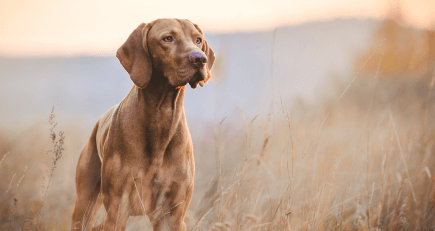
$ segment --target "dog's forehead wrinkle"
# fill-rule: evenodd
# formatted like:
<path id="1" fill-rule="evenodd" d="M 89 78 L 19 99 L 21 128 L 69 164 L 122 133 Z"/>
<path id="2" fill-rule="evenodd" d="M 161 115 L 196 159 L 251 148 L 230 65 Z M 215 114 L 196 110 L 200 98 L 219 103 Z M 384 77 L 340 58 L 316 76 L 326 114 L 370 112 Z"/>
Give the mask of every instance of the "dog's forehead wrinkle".
<path id="1" fill-rule="evenodd" d="M 184 20 L 176 19 L 182 28 L 182 30 L 183 34 L 187 37 L 192 37 L 190 38 L 201 36 L 201 34 L 194 26 L 189 20 Z"/>
<path id="2" fill-rule="evenodd" d="M 181 23 L 180 19 L 173 19 L 175 20 L 183 27 L 182 23 Z"/>
<path id="3" fill-rule="evenodd" d="M 152 27 L 154 34 L 157 30 L 159 35 L 159 36 L 163 36 L 166 34 L 173 34 L 177 36 L 181 36 L 184 35 L 184 37 L 192 38 L 201 37 L 202 35 L 201 33 L 190 21 L 181 19 L 159 19 L 153 22 L 153 29 Z"/>
<path id="4" fill-rule="evenodd" d="M 179 37 L 181 33 L 177 30 L 173 28 L 169 28 L 166 30 L 162 30 L 158 35 L 158 37 L 162 37 L 171 36 Z"/>
<path id="5" fill-rule="evenodd" d="M 158 32 L 173 30 L 171 29 L 177 28 L 175 29 L 181 28 L 177 22 L 173 20 L 158 20 L 160 21 L 156 21 L 153 23 L 153 27 L 154 31 L 160 31 Z"/>

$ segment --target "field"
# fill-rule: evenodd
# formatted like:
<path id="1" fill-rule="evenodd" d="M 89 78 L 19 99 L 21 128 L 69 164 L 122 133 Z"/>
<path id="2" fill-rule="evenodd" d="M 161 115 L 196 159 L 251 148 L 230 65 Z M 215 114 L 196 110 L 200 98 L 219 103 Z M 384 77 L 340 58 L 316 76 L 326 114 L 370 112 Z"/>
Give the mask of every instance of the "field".
<path id="1" fill-rule="evenodd" d="M 248 118 L 237 124 L 223 117 L 220 123 L 208 125 L 202 140 L 194 144 L 200 151 L 195 153 L 196 173 L 194 194 L 185 220 L 189 230 L 430 230 L 435 229 L 435 105 L 435 67 L 431 53 L 421 62 L 408 69 L 399 69 L 418 59 L 415 53 L 407 53 L 411 60 L 391 58 L 403 56 L 394 45 L 394 39 L 387 33 L 381 33 L 380 38 L 373 41 L 374 46 L 356 61 L 355 75 L 344 78 L 331 75 L 325 88 L 329 90 L 310 101 L 301 98 L 285 99 L 275 98 L 271 104 L 272 109 L 261 115 Z M 69 230 L 75 197 L 74 174 L 79 153 L 91 129 L 78 126 L 57 124 L 55 104 L 53 111 L 47 111 L 47 121 L 38 121 L 21 134 L 11 136 L 7 130 L 0 133 L 0 230 L 58 230 Z M 146 217 L 130 217 L 128 230 L 142 230 L 145 226 L 150 230 L 149 221 Z M 105 211 L 101 209 L 96 223 L 104 219 Z M 384 32 L 396 27 L 387 23 Z M 392 64 L 396 72 L 390 72 Z"/>

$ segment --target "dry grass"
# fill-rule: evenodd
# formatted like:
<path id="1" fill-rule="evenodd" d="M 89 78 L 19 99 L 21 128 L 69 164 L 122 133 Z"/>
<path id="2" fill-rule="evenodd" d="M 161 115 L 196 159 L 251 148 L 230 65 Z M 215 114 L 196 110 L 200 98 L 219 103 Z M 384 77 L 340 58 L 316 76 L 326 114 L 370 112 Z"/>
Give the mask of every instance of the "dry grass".
<path id="1" fill-rule="evenodd" d="M 435 164 L 433 144 L 435 140 L 434 123 L 429 124 L 426 115 L 434 115 L 433 97 L 428 96 L 432 90 L 434 77 L 426 76 L 420 79 L 410 79 L 402 81 L 378 80 L 376 87 L 372 78 L 357 79 L 338 103 L 333 97 L 322 101 L 320 105 L 309 106 L 301 102 L 288 111 L 283 104 L 278 105 L 281 112 L 275 115 L 272 128 L 267 127 L 267 121 L 261 122 L 260 118 L 246 124 L 244 137 L 240 134 L 238 139 L 222 132 L 218 126 L 215 138 L 218 164 L 215 179 L 204 192 L 197 206 L 193 205 L 195 214 L 189 226 L 197 230 L 332 230 L 375 229 L 388 230 L 435 229 L 435 190 Z M 426 95 L 416 93 L 414 88 L 421 85 Z"/>
<path id="2" fill-rule="evenodd" d="M 215 132 L 204 139 L 197 154 L 197 175 L 206 169 L 215 169 L 205 177 L 211 180 L 208 185 L 199 183 L 195 189 L 195 194 L 186 221 L 190 230 L 328 230 L 379 229 L 383 230 L 412 229 L 435 229 L 435 174 L 434 142 L 435 138 L 433 118 L 435 114 L 433 91 L 433 75 L 420 78 L 396 79 L 378 79 L 375 86 L 374 79 L 361 77 L 354 80 L 341 99 L 336 102 L 348 84 L 335 83 L 336 95 L 323 96 L 314 106 L 299 99 L 287 107 L 290 102 L 276 102 L 276 111 L 253 118 L 238 127 L 225 120 L 215 127 Z M 1 148 L 0 172 L 2 180 L 0 184 L 1 230 L 36 230 L 40 219 L 41 230 L 68 230 L 75 194 L 73 179 L 76 160 L 85 138 L 65 139 L 65 160 L 54 157 L 58 167 L 55 173 L 48 171 L 52 154 L 45 154 L 52 141 L 49 136 L 41 137 L 44 126 L 34 129 L 17 141 L 8 143 L 5 134 Z M 135 230 L 147 225 L 146 218 L 131 218 L 128 230 Z M 204 155 L 216 160 L 213 167 L 202 162 Z"/>

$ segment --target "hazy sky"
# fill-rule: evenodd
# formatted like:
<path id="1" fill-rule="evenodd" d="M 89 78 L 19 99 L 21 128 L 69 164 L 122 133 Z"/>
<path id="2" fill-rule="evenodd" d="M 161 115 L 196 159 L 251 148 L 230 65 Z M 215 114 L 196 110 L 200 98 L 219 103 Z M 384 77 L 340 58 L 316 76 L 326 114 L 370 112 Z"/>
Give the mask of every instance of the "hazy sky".
<path id="1" fill-rule="evenodd" d="M 229 0 L 207 1 L 161 0 L 148 1 L 130 0 L 117 1 L 105 0 L 0 0 L 0 56 L 41 56 L 64 55 L 112 55 L 134 29 L 142 22 L 148 22 L 158 18 L 186 18 L 198 24 L 206 33 L 214 33 L 265 30 L 269 30 L 276 26 L 287 25 L 320 20 L 328 20 L 336 18 L 365 18 L 380 19 L 385 18 L 394 6 L 400 5 L 403 12 L 405 24 L 426 28 L 433 28 L 435 20 L 435 0 L 336 0 Z"/>

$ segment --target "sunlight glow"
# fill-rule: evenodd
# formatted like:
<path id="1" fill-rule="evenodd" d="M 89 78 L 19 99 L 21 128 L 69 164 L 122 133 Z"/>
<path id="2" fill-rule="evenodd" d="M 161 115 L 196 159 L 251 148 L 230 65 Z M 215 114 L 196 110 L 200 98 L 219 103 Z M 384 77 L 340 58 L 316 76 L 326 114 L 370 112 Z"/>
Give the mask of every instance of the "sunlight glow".
<path id="1" fill-rule="evenodd" d="M 365 1 L 351 0 L 329 0 L 325 1 L 313 0 L 297 1 L 279 0 L 265 1 L 257 0 L 187 1 L 172 0 L 164 1 L 149 1 L 129 0 L 123 1 L 81 0 L 69 1 L 47 0 L 41 1 L 19 0 L 0 1 L 0 56 L 35 56 L 72 55 L 112 55 L 136 26 L 143 22 L 148 22 L 158 18 L 170 17 L 175 18 L 187 18 L 196 23 L 207 33 L 220 33 L 243 32 L 263 30 L 270 30 L 274 27 L 320 20 L 330 20 L 338 18 L 361 18 L 384 19 L 394 4 L 388 1 L 369 0 Z M 434 25 L 434 16 L 435 2 L 428 0 L 399 1 L 406 24 L 424 28 L 429 28 Z"/>

